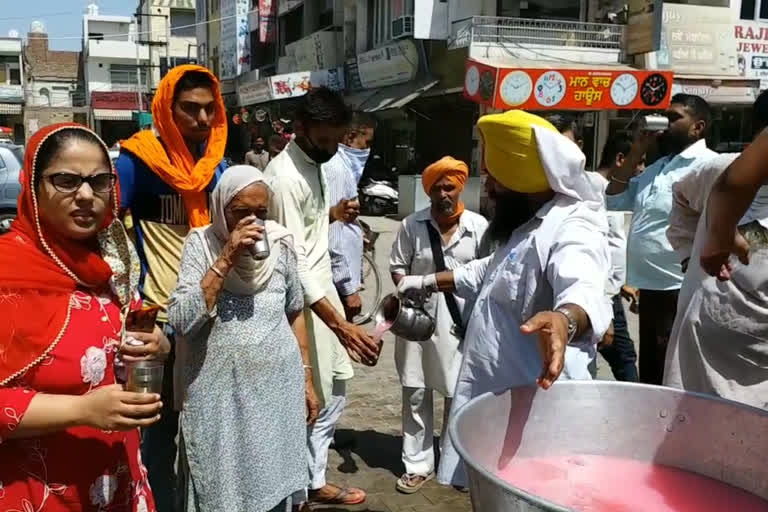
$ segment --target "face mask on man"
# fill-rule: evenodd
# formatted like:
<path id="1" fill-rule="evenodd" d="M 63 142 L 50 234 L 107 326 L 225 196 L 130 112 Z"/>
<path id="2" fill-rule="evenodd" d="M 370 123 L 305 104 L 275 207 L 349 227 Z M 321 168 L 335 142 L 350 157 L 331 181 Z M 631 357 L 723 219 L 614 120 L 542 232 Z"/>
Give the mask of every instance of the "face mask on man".
<path id="1" fill-rule="evenodd" d="M 322 164 L 327 162 L 334 156 L 335 152 L 331 152 L 327 150 L 320 148 L 314 143 L 309 135 L 306 135 L 305 138 L 309 147 L 306 152 L 307 156 L 309 156 L 312 160 L 318 164 Z"/>
<path id="2" fill-rule="evenodd" d="M 359 149 L 350 147 L 344 144 L 339 144 L 338 151 L 345 160 L 347 165 L 355 178 L 359 182 L 363 173 L 368 159 L 370 155 L 370 149 Z"/>

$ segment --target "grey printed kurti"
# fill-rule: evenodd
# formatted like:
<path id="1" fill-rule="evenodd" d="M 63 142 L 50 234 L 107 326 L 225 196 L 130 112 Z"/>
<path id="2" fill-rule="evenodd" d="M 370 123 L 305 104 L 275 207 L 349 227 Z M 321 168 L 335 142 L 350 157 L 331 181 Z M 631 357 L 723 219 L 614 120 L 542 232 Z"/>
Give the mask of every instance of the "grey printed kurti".
<path id="1" fill-rule="evenodd" d="M 182 391 L 181 433 L 184 448 L 180 458 L 187 467 L 186 503 L 188 512 L 262 512 L 270 510 L 293 493 L 304 489 L 307 483 L 304 374 L 299 347 L 285 315 L 303 310 L 303 292 L 297 275 L 295 254 L 281 243 L 271 249 L 283 251 L 269 283 L 256 296 L 239 296 L 222 289 L 213 312 L 208 313 L 200 284 L 208 267 L 200 237 L 189 236 L 181 260 L 178 286 L 170 300 L 169 319 L 177 334 L 176 369 Z"/>

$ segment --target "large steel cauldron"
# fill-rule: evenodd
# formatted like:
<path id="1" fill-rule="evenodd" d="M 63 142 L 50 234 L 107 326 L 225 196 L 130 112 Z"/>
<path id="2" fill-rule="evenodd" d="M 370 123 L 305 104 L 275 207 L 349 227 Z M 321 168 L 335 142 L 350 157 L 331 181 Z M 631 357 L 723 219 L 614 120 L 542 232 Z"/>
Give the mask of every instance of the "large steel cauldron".
<path id="1" fill-rule="evenodd" d="M 505 466 L 512 457 L 546 456 L 580 454 L 605 455 L 653 462 L 695 472 L 743 489 L 768 500 L 768 413 L 733 402 L 663 387 L 604 381 L 560 381 L 546 392 L 532 387 L 514 388 L 498 394 L 488 393 L 475 398 L 458 412 L 448 428 L 451 439 L 464 459 L 469 479 L 473 507 L 476 512 L 504 512 L 567 511 L 561 507 L 520 490 L 495 477 L 496 470 Z M 628 490 L 632 482 L 621 482 Z"/>

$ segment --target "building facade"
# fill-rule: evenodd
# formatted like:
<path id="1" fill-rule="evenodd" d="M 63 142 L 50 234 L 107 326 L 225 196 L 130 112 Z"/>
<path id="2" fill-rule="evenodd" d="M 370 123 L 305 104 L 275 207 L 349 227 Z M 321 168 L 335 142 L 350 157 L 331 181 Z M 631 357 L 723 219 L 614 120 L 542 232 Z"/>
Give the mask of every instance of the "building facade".
<path id="1" fill-rule="evenodd" d="M 149 64 L 149 90 L 154 91 L 162 77 L 166 74 L 167 70 L 178 65 L 198 62 L 197 21 L 195 11 L 195 0 L 139 0 L 135 17 L 138 21 L 138 43 L 147 48 Z"/>
<path id="2" fill-rule="evenodd" d="M 644 35 L 652 49 L 637 53 L 628 42 L 629 3 L 619 0 L 476 0 L 196 0 L 206 15 L 198 15 L 201 59 L 221 76 L 234 140 L 229 152 L 235 156 L 244 152 L 254 136 L 271 132 L 271 120 L 289 119 L 293 102 L 312 86 L 326 85 L 343 90 L 351 106 L 372 113 L 380 120 L 376 143 L 366 175 L 400 181 L 405 212 L 424 205 L 427 197 L 419 197 L 418 175 L 427 164 L 449 153 L 470 162 L 473 176 L 481 174 L 482 146 L 474 126 L 480 114 L 522 107 L 544 115 L 564 114 L 579 121 L 584 130 L 584 148 L 589 168 L 597 167 L 604 142 L 612 133 L 633 131 L 638 116 L 664 106 L 674 92 L 686 92 L 702 96 L 714 106 L 716 118 L 710 144 L 719 151 L 738 149 L 752 136 L 748 109 L 768 80 L 768 3 L 743 0 L 699 0 L 646 2 L 656 17 Z M 640 94 L 646 81 L 665 94 Z M 558 93 L 546 94 L 546 87 L 558 87 Z M 241 43 L 246 31 L 249 45 Z"/>
<path id="3" fill-rule="evenodd" d="M 23 109 L 25 100 L 24 93 L 24 85 L 25 81 L 21 38 L 0 38 L 0 134 L 5 140 L 9 138 L 18 144 L 23 144 L 25 140 L 25 135 L 23 115 Z"/>
<path id="4" fill-rule="evenodd" d="M 41 22 L 34 22 L 27 38 L 27 42 L 23 52 L 25 67 L 25 93 L 26 103 L 24 114 L 25 135 L 27 139 L 41 127 L 60 122 L 77 122 L 83 124 L 88 124 L 88 114 L 83 79 L 81 53 L 76 51 L 56 51 L 49 48 L 48 36 Z"/>
<path id="5" fill-rule="evenodd" d="M 148 46 L 139 44 L 138 28 L 134 18 L 125 16 L 100 15 L 96 6 L 92 4 L 87 14 L 83 16 L 83 73 L 86 92 L 86 101 L 91 113 L 91 123 L 95 130 L 102 136 L 109 146 L 132 135 L 138 128 L 137 122 L 133 121 L 134 113 L 149 110 L 151 98 L 150 91 L 150 63 Z"/>

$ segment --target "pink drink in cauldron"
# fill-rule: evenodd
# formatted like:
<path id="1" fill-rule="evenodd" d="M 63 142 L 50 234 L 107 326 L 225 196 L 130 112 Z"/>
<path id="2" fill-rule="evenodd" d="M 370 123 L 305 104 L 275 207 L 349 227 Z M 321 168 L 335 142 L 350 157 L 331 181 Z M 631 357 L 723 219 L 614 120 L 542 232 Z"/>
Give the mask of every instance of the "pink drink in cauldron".
<path id="1" fill-rule="evenodd" d="M 635 460 L 593 455 L 558 456 L 527 458 L 523 457 L 513 458 L 507 466 L 498 472 L 497 476 L 511 485 L 538 497 L 579 512 L 768 512 L 768 503 L 752 494 L 718 481 L 676 468 Z"/>

